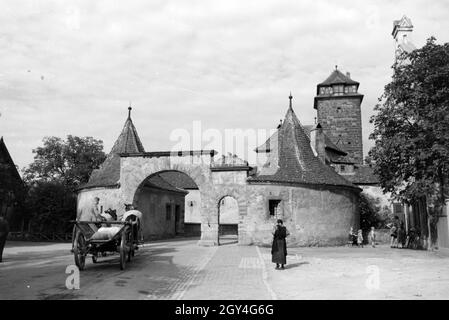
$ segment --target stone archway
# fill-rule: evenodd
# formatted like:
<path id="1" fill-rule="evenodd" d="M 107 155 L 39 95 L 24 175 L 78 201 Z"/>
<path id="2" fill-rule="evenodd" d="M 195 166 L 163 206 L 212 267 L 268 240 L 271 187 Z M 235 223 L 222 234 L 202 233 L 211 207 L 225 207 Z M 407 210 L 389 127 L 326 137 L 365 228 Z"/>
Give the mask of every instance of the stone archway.
<path id="1" fill-rule="evenodd" d="M 120 184 L 122 203 L 133 203 L 134 196 L 140 185 L 146 178 L 156 173 L 163 171 L 179 171 L 184 173 L 194 180 L 200 192 L 201 200 L 201 239 L 199 244 L 204 245 L 217 245 L 216 240 L 218 236 L 218 225 L 215 217 L 216 213 L 209 205 L 214 202 L 215 188 L 211 178 L 210 166 L 213 159 L 213 153 L 210 151 L 203 151 L 193 152 L 191 151 L 186 153 L 154 152 L 131 155 L 121 155 Z"/>
<path id="2" fill-rule="evenodd" d="M 220 204 L 223 199 L 228 197 L 233 199 L 237 202 L 238 210 L 237 233 L 238 236 L 237 241 L 240 244 L 244 244 L 245 235 L 244 220 L 247 213 L 247 201 L 245 195 L 246 189 L 241 187 L 237 188 L 229 187 L 225 187 L 221 186 L 218 191 L 214 199 L 216 214 L 215 218 L 217 227 L 218 228 L 216 236 L 217 245 L 220 243 Z"/>
<path id="3" fill-rule="evenodd" d="M 238 201 L 234 197 L 230 196 L 223 196 L 218 203 L 218 244 L 231 243 L 238 242 L 238 225 L 240 220 L 239 208 Z"/>
<path id="4" fill-rule="evenodd" d="M 143 225 L 142 234 L 146 240 L 176 237 L 180 235 L 184 236 L 192 235 L 192 229 L 196 230 L 196 235 L 200 234 L 201 218 L 200 210 L 201 200 L 198 186 L 192 178 L 185 173 L 177 170 L 165 170 L 152 174 L 144 179 L 135 192 L 132 203 L 142 214 Z M 191 210 L 186 213 L 187 203 L 194 199 L 196 203 L 195 212 Z"/>

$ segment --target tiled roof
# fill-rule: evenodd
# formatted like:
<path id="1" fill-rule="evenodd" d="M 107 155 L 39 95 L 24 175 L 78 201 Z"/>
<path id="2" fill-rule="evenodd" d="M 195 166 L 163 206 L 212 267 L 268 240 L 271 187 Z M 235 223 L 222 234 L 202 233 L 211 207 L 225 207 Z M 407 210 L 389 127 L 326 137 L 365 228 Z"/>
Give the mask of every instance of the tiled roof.
<path id="1" fill-rule="evenodd" d="M 106 159 L 100 167 L 100 168 L 93 171 L 87 184 L 83 185 L 81 189 L 85 188 L 100 187 L 110 187 L 115 186 L 118 184 L 120 177 L 120 153 L 138 153 L 145 152 L 139 136 L 130 116 L 128 116 L 121 133 L 112 148 Z"/>
<path id="2" fill-rule="evenodd" d="M 319 86 L 328 86 L 334 84 L 354 84 L 358 85 L 359 83 L 351 79 L 347 76 L 345 75 L 337 69 L 331 73 L 331 74 L 325 81 L 319 84 Z"/>
<path id="3" fill-rule="evenodd" d="M 377 176 L 374 174 L 374 170 L 371 166 L 367 165 L 358 165 L 354 167 L 355 174 L 351 175 L 345 175 L 344 177 L 348 180 L 352 182 L 353 184 L 360 185 L 368 184 L 370 185 L 379 184 L 379 180 Z"/>
<path id="4" fill-rule="evenodd" d="M 346 155 L 347 153 L 336 145 L 332 141 L 327 135 L 323 133 L 324 134 L 325 142 L 325 146 L 327 149 L 331 149 L 342 155 Z M 310 132 L 316 127 L 313 125 L 305 125 L 303 127 L 306 133 L 310 140 Z"/>
<path id="5" fill-rule="evenodd" d="M 194 180 L 191 177 L 184 173 L 175 171 L 165 171 L 167 172 L 163 172 L 159 173 L 159 176 L 163 178 L 166 181 L 173 186 L 177 188 L 184 189 L 198 189 L 198 187 Z"/>
<path id="6" fill-rule="evenodd" d="M 248 178 L 248 182 L 266 182 L 270 183 L 328 185 L 358 188 L 342 177 L 332 168 L 325 164 L 315 156 L 311 148 L 309 138 L 290 105 L 284 120 L 277 133 L 277 141 L 270 140 L 272 150 L 269 154 L 267 164 L 261 168 L 258 175 Z"/>
<path id="7" fill-rule="evenodd" d="M 342 156 L 346 155 L 347 153 L 332 142 L 330 138 L 328 136 L 324 134 L 325 140 L 325 145 L 326 149 L 330 149 Z M 269 152 L 270 150 L 270 140 L 272 141 L 277 138 L 278 131 L 276 131 L 265 143 L 255 149 L 256 152 L 264 153 L 265 152 Z M 313 125 L 304 125 L 303 128 L 306 134 L 309 138 L 310 140 L 310 133 L 315 126 Z"/>

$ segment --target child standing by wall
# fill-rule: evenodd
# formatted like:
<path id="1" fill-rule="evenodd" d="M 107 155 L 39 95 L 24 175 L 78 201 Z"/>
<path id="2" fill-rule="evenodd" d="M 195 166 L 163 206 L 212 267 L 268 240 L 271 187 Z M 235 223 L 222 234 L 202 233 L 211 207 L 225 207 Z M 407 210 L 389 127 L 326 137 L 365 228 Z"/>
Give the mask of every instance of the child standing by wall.
<path id="1" fill-rule="evenodd" d="M 360 228 L 358 231 L 357 238 L 357 243 L 359 247 L 360 245 L 363 249 L 363 236 L 362 231 Z"/>

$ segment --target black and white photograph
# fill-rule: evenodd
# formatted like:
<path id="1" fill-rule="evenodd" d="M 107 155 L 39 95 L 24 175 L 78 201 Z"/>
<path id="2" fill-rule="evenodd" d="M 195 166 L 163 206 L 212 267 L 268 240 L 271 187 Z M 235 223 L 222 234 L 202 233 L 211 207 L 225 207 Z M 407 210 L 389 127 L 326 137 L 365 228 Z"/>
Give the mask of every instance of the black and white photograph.
<path id="1" fill-rule="evenodd" d="M 276 300 L 311 300 L 449 300 L 449 2 L 445 0 L 360 0 L 220 0 L 0 0 L 0 300 L 164 300 L 174 304 L 165 312 L 177 320 L 191 317 L 277 315 Z"/>

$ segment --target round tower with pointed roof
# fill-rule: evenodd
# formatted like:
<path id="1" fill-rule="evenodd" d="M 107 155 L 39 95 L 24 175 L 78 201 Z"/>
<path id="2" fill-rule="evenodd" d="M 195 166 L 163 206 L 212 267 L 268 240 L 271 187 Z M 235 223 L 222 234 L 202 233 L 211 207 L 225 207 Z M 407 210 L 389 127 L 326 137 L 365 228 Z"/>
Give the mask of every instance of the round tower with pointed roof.
<path id="1" fill-rule="evenodd" d="M 361 104 L 364 96 L 358 92 L 359 82 L 355 81 L 351 78 L 349 73 L 343 74 L 337 67 L 326 80 L 317 85 L 317 92 L 314 101 L 314 108 L 317 109 L 317 121 L 322 125 L 324 133 L 340 148 L 345 151 L 354 162 L 359 164 L 363 164 L 363 142 L 362 137 Z"/>

